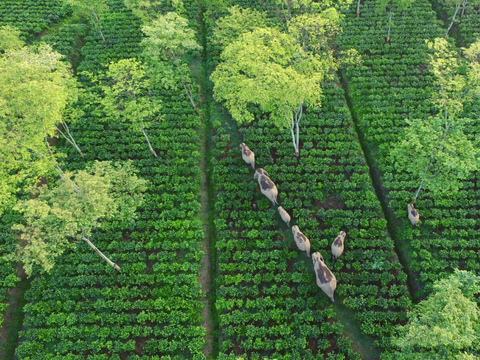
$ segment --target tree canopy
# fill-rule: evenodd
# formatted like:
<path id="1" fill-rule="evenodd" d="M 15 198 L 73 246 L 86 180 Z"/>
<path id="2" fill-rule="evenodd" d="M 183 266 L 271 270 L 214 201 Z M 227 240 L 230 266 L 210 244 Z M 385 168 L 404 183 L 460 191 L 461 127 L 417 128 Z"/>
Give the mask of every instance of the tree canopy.
<path id="1" fill-rule="evenodd" d="M 436 77 L 435 84 L 437 89 L 431 101 L 439 113 L 426 119 L 406 119 L 408 125 L 403 131 L 402 140 L 392 147 L 390 152 L 391 160 L 397 171 L 405 171 L 411 173 L 420 183 L 414 198 L 416 199 L 422 187 L 434 192 L 449 191 L 457 191 L 460 185 L 460 180 L 467 178 L 471 172 L 480 169 L 480 151 L 478 147 L 480 139 L 469 139 L 465 133 L 466 125 L 474 121 L 463 114 L 463 104 L 476 98 L 480 95 L 480 65 L 479 61 L 480 47 L 480 41 L 475 42 L 469 49 L 464 49 L 465 59 L 461 59 L 455 51 L 449 50 L 449 46 L 445 39 L 438 38 L 433 42 L 427 42 L 431 52 L 428 56 L 430 68 Z"/>
<path id="2" fill-rule="evenodd" d="M 174 9 L 177 14 L 183 14 L 185 11 L 184 5 L 182 0 L 125 0 L 125 6 L 131 9 L 134 14 L 141 18 L 144 24 L 149 24 L 159 16 L 166 9 L 170 7 Z"/>
<path id="3" fill-rule="evenodd" d="M 145 121 L 154 117 L 161 120 L 162 116 L 158 113 L 161 108 L 161 102 L 150 94 L 150 81 L 147 77 L 143 65 L 134 59 L 123 59 L 115 63 L 111 61 L 107 74 L 108 80 L 102 83 L 102 88 L 105 95 L 101 101 L 106 115 L 106 120 L 112 120 L 117 121 L 121 119 L 127 123 L 133 131 L 141 131 L 143 134 L 153 155 L 157 158 L 157 155 L 153 149 L 145 130 L 150 123 Z"/>
<path id="4" fill-rule="evenodd" d="M 33 196 L 30 200 L 19 200 L 14 209 L 23 214 L 24 223 L 14 225 L 12 229 L 19 231 L 21 241 L 17 245 L 16 253 L 7 256 L 10 260 L 14 259 L 23 262 L 26 273 L 31 275 L 34 265 L 40 265 L 45 271 L 49 271 L 54 265 L 57 257 L 67 249 L 72 247 L 72 240 L 84 240 L 91 236 L 94 229 L 100 227 L 104 221 L 115 218 L 116 221 L 130 221 L 136 217 L 135 210 L 143 201 L 142 192 L 146 190 L 146 181 L 137 177 L 131 162 L 120 163 L 100 162 L 96 161 L 85 169 L 74 172 L 66 172 L 63 178 L 59 179 L 54 187 L 50 188 L 46 185 L 34 186 L 30 189 Z"/>
<path id="5" fill-rule="evenodd" d="M 8 26 L 2 26 L 0 29 L 0 54 L 7 50 L 19 50 L 24 46 L 24 42 L 20 38 L 21 33 L 18 29 Z"/>
<path id="6" fill-rule="evenodd" d="M 23 47 L 15 50 L 7 50 L 4 55 L 0 55 L 0 116 L 0 170 L 5 176 L 0 177 L 2 192 L 0 196 L 0 209 L 17 190 L 18 185 L 24 181 L 28 184 L 36 183 L 37 179 L 55 169 L 59 169 L 56 162 L 57 155 L 52 152 L 48 143 L 48 138 L 57 136 L 57 125 L 64 122 L 63 117 L 68 104 L 72 103 L 78 96 L 79 91 L 69 65 L 61 60 L 63 56 L 53 51 L 49 45 L 42 44 L 38 46 Z M 21 43 L 17 41 L 15 47 Z"/>
<path id="7" fill-rule="evenodd" d="M 192 85 L 192 78 L 190 69 L 186 55 L 202 49 L 198 42 L 197 44 L 195 31 L 189 27 L 188 20 L 176 13 L 170 12 L 166 14 L 158 16 L 151 24 L 141 28 L 147 37 L 141 42 L 145 49 L 143 53 L 148 60 L 148 73 L 152 80 L 161 84 L 168 89 L 178 89 L 183 88 L 197 114 L 200 114 L 194 100 L 194 91 Z"/>
<path id="8" fill-rule="evenodd" d="M 480 313 L 474 295 L 480 292 L 479 282 L 480 278 L 469 272 L 457 270 L 449 278 L 438 281 L 433 285 L 433 293 L 426 299 L 417 304 L 413 310 L 407 314 L 409 321 L 405 326 L 398 326 L 399 336 L 392 338 L 392 344 L 402 351 L 388 356 L 382 357 L 382 359 L 420 360 L 435 359 L 477 359 L 479 358 L 467 352 L 479 345 L 480 333 L 479 319 Z"/>

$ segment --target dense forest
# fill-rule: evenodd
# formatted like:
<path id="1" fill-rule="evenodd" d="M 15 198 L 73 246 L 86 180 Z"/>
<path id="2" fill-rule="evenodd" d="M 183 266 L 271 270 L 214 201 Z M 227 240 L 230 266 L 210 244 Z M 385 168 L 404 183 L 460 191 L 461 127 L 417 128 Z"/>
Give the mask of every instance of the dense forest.
<path id="1" fill-rule="evenodd" d="M 480 179 L 480 0 L 260 0 L 1 0 L 0 15 L 0 360 L 151 360 L 220 359 L 224 360 L 395 359 L 480 359 Z"/>

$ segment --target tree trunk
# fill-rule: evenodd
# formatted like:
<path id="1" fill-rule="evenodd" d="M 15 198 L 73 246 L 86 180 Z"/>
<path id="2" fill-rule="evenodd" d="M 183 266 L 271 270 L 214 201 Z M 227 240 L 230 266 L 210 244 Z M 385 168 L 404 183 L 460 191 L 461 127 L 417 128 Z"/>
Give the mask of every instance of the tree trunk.
<path id="1" fill-rule="evenodd" d="M 92 21 L 94 24 L 94 25 L 99 32 L 106 46 L 108 46 L 107 42 L 106 41 L 103 33 L 101 30 L 101 24 L 99 19 L 93 8 L 91 8 L 91 10 L 94 16 L 94 19 L 92 16 Z M 98 21 L 98 25 L 97 27 L 97 22 L 95 22 Z M 94 20 L 96 19 L 96 21 Z"/>
<path id="2" fill-rule="evenodd" d="M 360 1 L 362 0 L 358 0 L 357 4 L 357 8 L 356 13 L 357 11 L 357 17 L 359 17 L 360 11 Z"/>
<path id="3" fill-rule="evenodd" d="M 391 24 L 392 13 L 390 10 L 389 21 L 387 36 L 387 42 L 391 41 L 390 40 L 390 36 Z"/>
<path id="4" fill-rule="evenodd" d="M 81 238 L 95 251 L 110 265 L 120 272 L 120 267 L 114 263 L 102 253 L 99 249 L 94 246 L 88 238 L 84 237 Z"/>
<path id="5" fill-rule="evenodd" d="M 299 153 L 298 148 L 296 144 L 294 132 L 294 122 L 293 115 L 292 115 L 291 132 L 293 145 L 294 147 L 296 157 L 299 157 Z"/>
<path id="6" fill-rule="evenodd" d="M 460 6 L 460 4 L 456 5 L 456 7 L 455 12 L 453 16 L 452 21 L 446 32 L 445 37 L 445 39 L 447 39 L 448 33 L 453 25 L 455 18 Z"/>
<path id="7" fill-rule="evenodd" d="M 184 81 L 183 84 L 186 93 L 189 98 L 192 105 L 196 111 L 198 116 L 200 116 L 200 113 L 197 106 L 196 105 L 193 100 L 193 96 L 192 94 L 190 85 L 188 83 L 188 88 L 187 85 Z"/>
<path id="8" fill-rule="evenodd" d="M 463 7 L 461 15 L 463 17 L 465 10 L 466 4 L 467 6 L 467 0 L 464 0 L 463 5 Z"/>
<path id="9" fill-rule="evenodd" d="M 147 135 L 146 136 L 146 132 L 145 132 L 143 124 L 142 123 L 142 127 L 141 130 L 148 144 L 150 151 L 152 152 L 156 159 L 158 157 L 156 153 L 152 147 Z"/>
<path id="10" fill-rule="evenodd" d="M 423 181 L 424 183 L 423 179 L 420 185 L 415 194 L 414 200 L 416 201 L 417 198 L 420 191 L 423 186 Z"/>
<path id="11" fill-rule="evenodd" d="M 47 139 L 47 135 L 45 132 L 45 141 L 50 155 L 55 162 L 55 168 L 57 172 L 58 172 L 61 179 L 70 181 L 73 185 L 73 188 L 74 192 L 78 194 L 83 196 L 83 193 L 77 184 L 73 182 L 70 178 L 66 178 L 63 171 L 59 166 L 54 157 L 54 156 Z M 44 158 L 46 156 L 42 154 Z"/>
<path id="12" fill-rule="evenodd" d="M 79 153 L 83 159 L 85 158 L 82 152 L 76 143 L 73 137 L 69 131 L 69 129 L 66 123 L 62 117 L 62 125 L 66 131 L 68 135 L 68 137 L 56 126 L 55 125 L 56 128 L 60 133 L 68 142 L 72 144 Z"/>

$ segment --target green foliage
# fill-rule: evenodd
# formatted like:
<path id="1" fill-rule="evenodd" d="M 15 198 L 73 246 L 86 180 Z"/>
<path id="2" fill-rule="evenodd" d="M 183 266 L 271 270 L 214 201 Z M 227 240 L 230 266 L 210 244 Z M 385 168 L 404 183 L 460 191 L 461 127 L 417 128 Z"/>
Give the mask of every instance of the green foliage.
<path id="1" fill-rule="evenodd" d="M 172 6 L 176 13 L 183 14 L 185 11 L 184 5 L 182 0 L 125 0 L 125 6 L 130 9 L 137 16 L 142 19 L 142 22 L 146 24 L 150 23 L 156 19 L 165 9 Z"/>
<path id="2" fill-rule="evenodd" d="M 19 184 L 26 180 L 26 185 L 35 183 L 38 178 L 47 174 L 56 167 L 55 156 L 48 147 L 47 138 L 56 136 L 56 125 L 61 123 L 69 105 L 77 99 L 78 91 L 76 82 L 72 75 L 69 65 L 62 61 L 62 55 L 53 51 L 49 45 L 42 44 L 37 47 L 24 47 L 18 50 L 8 50 L 0 59 L 0 71 L 3 75 L 0 80 L 0 173 L 5 174 L 0 177 L 2 191 L 0 197 L 0 212 L 3 205 L 18 189 Z M 70 111 L 70 119 L 75 118 L 79 113 L 75 111 Z"/>
<path id="3" fill-rule="evenodd" d="M 256 10 L 246 9 L 242 9 L 237 5 L 228 8 L 230 15 L 222 17 L 216 22 L 213 37 L 222 47 L 224 47 L 237 40 L 241 34 L 253 31 L 256 28 L 265 28 L 267 25 L 267 20 L 265 14 Z"/>
<path id="4" fill-rule="evenodd" d="M 189 27 L 188 20 L 174 12 L 170 12 L 164 15 L 160 15 L 153 21 L 151 25 L 145 26 L 141 30 L 148 36 L 141 42 L 145 47 L 145 54 L 150 57 L 155 58 L 161 57 L 164 54 L 176 61 L 189 52 L 202 49 L 196 40 L 195 31 Z"/>
<path id="5" fill-rule="evenodd" d="M 304 51 L 296 42 L 293 36 L 272 28 L 257 28 L 252 32 L 243 34 L 238 40 L 228 45 L 221 55 L 222 63 L 218 65 L 211 77 L 214 84 L 214 98 L 218 101 L 224 100 L 233 118 L 240 123 L 248 123 L 254 120 L 254 115 L 249 109 L 250 104 L 260 106 L 261 111 L 270 113 L 270 118 L 272 122 L 281 127 L 291 126 L 294 111 L 300 106 L 304 104 L 319 106 L 322 90 L 322 81 L 328 77 L 328 71 L 335 65 L 332 57 L 327 54 L 324 58 L 319 58 Z"/>
<path id="6" fill-rule="evenodd" d="M 83 237 L 90 237 L 93 229 L 100 227 L 105 220 L 114 218 L 120 221 L 130 221 L 136 218 L 135 209 L 144 202 L 142 192 L 146 190 L 146 181 L 135 176 L 135 170 L 130 162 L 112 165 L 108 162 L 100 162 L 96 161 L 85 170 L 80 170 L 75 173 L 67 172 L 63 178 L 57 181 L 56 186 L 50 189 L 45 185 L 31 188 L 32 194 L 38 196 L 28 200 L 20 200 L 13 208 L 23 214 L 25 224 L 16 224 L 11 228 L 20 232 L 22 243 L 17 245 L 16 253 L 6 257 L 16 259 L 23 262 L 26 273 L 31 276 L 34 264 L 40 265 L 47 273 L 54 266 L 56 257 L 63 253 L 69 246 L 72 238 L 77 240 Z"/>
<path id="7" fill-rule="evenodd" d="M 9 25 L 0 27 L 0 54 L 8 50 L 19 50 L 24 46 L 24 42 L 20 38 L 21 33 L 18 29 L 11 27 Z"/>
<path id="8" fill-rule="evenodd" d="M 480 312 L 472 295 L 480 292 L 479 282 L 480 278 L 469 272 L 457 270 L 450 277 L 436 282 L 433 286 L 434 291 L 429 297 L 418 304 L 413 311 L 408 314 L 409 322 L 404 326 L 398 326 L 399 335 L 391 342 L 403 352 L 392 355 L 398 359 L 477 359 L 477 357 L 465 352 L 478 346 L 480 335 L 480 329 L 478 321 Z"/>
<path id="9" fill-rule="evenodd" d="M 160 83 L 168 89 L 178 89 L 183 88 L 190 100 L 192 105 L 199 115 L 198 109 L 193 99 L 193 94 L 190 68 L 186 58 L 187 54 L 192 54 L 201 49 L 201 47 L 196 40 L 195 31 L 189 27 L 188 20 L 178 15 L 177 13 L 170 12 L 159 16 L 152 22 L 151 26 L 144 26 L 142 29 L 147 36 L 142 42 L 144 49 L 144 54 L 148 61 L 148 71 L 153 81 Z"/>
<path id="10" fill-rule="evenodd" d="M 457 191 L 463 179 L 468 178 L 470 173 L 480 168 L 479 155 L 480 157 L 480 149 L 468 139 L 464 132 L 464 126 L 471 121 L 467 119 L 453 119 L 446 124 L 443 118 L 437 116 L 425 119 L 405 120 L 409 126 L 402 133 L 403 140 L 392 147 L 391 153 L 393 166 L 399 171 L 411 173 L 414 178 L 418 179 L 418 184 L 422 183 L 424 188 L 436 193 L 452 190 Z"/>
<path id="11" fill-rule="evenodd" d="M 93 14 L 92 12 L 96 13 L 100 17 L 109 10 L 108 0 L 63 0 L 64 2 L 72 7 L 74 11 L 74 15 L 86 18 L 92 18 Z"/>
<path id="12" fill-rule="evenodd" d="M 457 117 L 463 108 L 463 103 L 479 95 L 480 83 L 480 70 L 478 59 L 480 45 L 476 44 L 466 51 L 467 57 L 466 73 L 460 73 L 460 61 L 456 52 L 448 49 L 448 44 L 445 39 L 438 38 L 433 42 L 426 42 L 433 53 L 428 55 L 429 62 L 436 79 L 437 91 L 434 95 L 432 101 L 439 114 L 425 119 L 405 120 L 410 125 L 403 132 L 403 139 L 393 147 L 390 153 L 393 159 L 393 163 L 397 171 L 406 171 L 412 174 L 420 183 L 415 200 L 422 186 L 435 193 L 451 190 L 457 191 L 460 185 L 460 180 L 467 179 L 470 173 L 480 168 L 480 152 L 477 145 L 479 140 L 471 141 L 464 133 L 465 126 L 473 120 Z"/>
<path id="13" fill-rule="evenodd" d="M 134 131 L 139 131 L 147 126 L 146 120 L 154 118 L 161 119 L 158 113 L 161 108 L 161 104 L 159 100 L 151 96 L 149 92 L 150 82 L 146 76 L 144 66 L 139 62 L 134 59 L 124 59 L 115 63 L 111 62 L 108 70 L 106 74 L 109 80 L 101 83 L 105 95 L 101 101 L 104 110 L 106 114 L 106 120 L 117 120 L 121 118 L 130 125 Z"/>

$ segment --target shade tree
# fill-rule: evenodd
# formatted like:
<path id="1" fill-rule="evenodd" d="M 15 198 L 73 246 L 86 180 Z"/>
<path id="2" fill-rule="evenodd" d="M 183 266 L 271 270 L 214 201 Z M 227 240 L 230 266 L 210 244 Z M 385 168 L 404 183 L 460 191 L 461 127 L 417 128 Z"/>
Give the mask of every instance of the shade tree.
<path id="1" fill-rule="evenodd" d="M 256 28 L 252 31 L 241 34 L 237 39 L 226 46 L 221 55 L 221 61 L 211 76 L 214 86 L 214 98 L 218 101 L 224 101 L 233 118 L 239 123 L 248 123 L 255 119 L 250 107 L 256 106 L 263 112 L 268 113 L 269 119 L 277 126 L 290 128 L 295 155 L 299 157 L 299 124 L 303 116 L 305 106 L 320 106 L 323 80 L 331 79 L 340 62 L 335 58 L 331 40 L 339 29 L 338 22 L 340 17 L 335 9 L 331 8 L 317 14 L 300 16 L 289 20 L 287 33 L 272 27 Z"/>
<path id="2" fill-rule="evenodd" d="M 102 31 L 101 21 L 100 19 L 105 12 L 109 11 L 108 0 L 62 0 L 67 4 L 71 6 L 73 10 L 75 15 L 80 17 L 89 19 L 90 21 L 95 27 L 101 36 L 106 46 L 107 44 L 105 37 Z"/>
<path id="3" fill-rule="evenodd" d="M 480 293 L 479 277 L 470 272 L 456 269 L 450 277 L 437 281 L 433 285 L 433 292 L 429 297 L 415 306 L 413 310 L 407 313 L 408 321 L 406 325 L 397 326 L 398 335 L 392 338 L 394 349 L 402 350 L 381 356 L 383 360 L 397 359 L 404 360 L 451 359 L 466 360 L 479 358 L 471 352 L 479 347 L 480 329 L 479 323 L 480 311 L 473 295 Z"/>
<path id="4" fill-rule="evenodd" d="M 415 201 L 423 187 L 437 193 L 443 191 L 457 191 L 460 185 L 460 180 L 465 179 L 474 171 L 480 169 L 480 151 L 478 147 L 480 139 L 466 137 L 466 128 L 473 120 L 469 118 L 462 112 L 464 103 L 477 99 L 480 94 L 480 40 L 467 49 L 463 49 L 464 59 L 460 58 L 457 52 L 449 49 L 449 45 L 445 39 L 438 38 L 433 42 L 427 42 L 430 52 L 428 56 L 429 66 L 436 79 L 434 83 L 436 90 L 430 100 L 437 111 L 436 115 L 430 116 L 426 119 L 406 119 L 408 126 L 404 129 L 401 136 L 402 140 L 395 144 L 390 151 L 392 165 L 400 172 L 405 171 L 410 173 L 420 182 L 414 197 Z"/>
<path id="5" fill-rule="evenodd" d="M 7 50 L 16 50 L 21 49 L 25 45 L 24 41 L 20 39 L 21 31 L 13 27 L 7 25 L 0 27 L 0 54 L 5 52 Z"/>
<path id="6" fill-rule="evenodd" d="M 86 170 L 79 170 L 75 172 L 67 172 L 50 188 L 46 185 L 31 187 L 32 198 L 27 200 L 19 200 L 13 209 L 23 214 L 23 223 L 16 224 L 11 228 L 19 233 L 19 241 L 16 246 L 15 253 L 7 255 L 6 259 L 21 261 L 27 274 L 31 275 L 36 264 L 48 272 L 52 269 L 58 256 L 68 249 L 75 249 L 74 242 L 83 240 L 116 270 L 120 271 L 120 267 L 114 263 L 99 250 L 93 244 L 89 238 L 93 235 L 93 230 L 102 226 L 102 222 L 114 219 L 121 222 L 129 222 L 136 218 L 135 209 L 144 202 L 142 192 L 146 190 L 146 181 L 136 176 L 134 167 L 131 162 L 118 163 L 102 162 L 95 161 L 87 166 Z"/>
<path id="7" fill-rule="evenodd" d="M 216 21 L 214 30 L 213 31 L 213 38 L 220 46 L 224 47 L 236 40 L 241 34 L 252 31 L 256 28 L 263 28 L 267 27 L 267 19 L 264 13 L 256 10 L 246 9 L 242 9 L 237 5 L 227 8 L 227 10 L 231 14 L 220 18 Z"/>
<path id="8" fill-rule="evenodd" d="M 1 179 L 2 185 L 1 205 L 8 201 L 22 183 L 29 184 L 35 183 L 38 179 L 55 169 L 62 177 L 62 172 L 57 162 L 58 155 L 49 143 L 49 139 L 61 135 L 75 147 L 83 158 L 82 153 L 68 128 L 67 121 L 73 121 L 82 113 L 72 109 L 70 105 L 78 98 L 79 90 L 69 65 L 61 60 L 63 56 L 56 52 L 48 45 L 31 46 L 18 48 L 22 43 L 18 41 L 13 41 L 15 49 L 6 50 L 4 54 L 0 54 L 0 72 L 4 75 L 0 76 L 0 171 L 3 175 Z"/>
<path id="9" fill-rule="evenodd" d="M 144 65 L 140 62 L 133 59 L 123 59 L 117 62 L 111 62 L 106 73 L 107 80 L 100 81 L 104 96 L 101 101 L 105 115 L 104 120 L 109 121 L 124 121 L 132 131 L 138 132 L 141 131 L 147 143 L 150 150 L 155 157 L 158 157 L 151 144 L 146 132 L 146 128 L 150 125 L 152 119 L 162 120 L 162 116 L 159 112 L 161 108 L 161 101 L 152 94 L 150 87 L 150 81 L 146 74 Z"/>
<path id="10" fill-rule="evenodd" d="M 195 31 L 189 27 L 188 20 L 174 12 L 169 12 L 164 15 L 160 15 L 150 23 L 151 25 L 144 26 L 142 29 L 146 36 L 142 42 L 145 57 L 149 59 L 148 66 L 149 73 L 156 81 L 160 82 L 168 89 L 174 89 L 183 88 L 197 114 L 200 115 L 198 107 L 194 100 L 194 91 L 191 71 L 186 56 L 196 51 L 201 50 L 201 46 L 197 43 Z"/>
<path id="11" fill-rule="evenodd" d="M 166 9 L 173 8 L 175 13 L 180 14 L 185 13 L 185 8 L 182 0 L 125 0 L 125 6 L 130 9 L 131 9 L 134 14 L 140 18 L 145 25 L 150 24 L 153 20 L 157 19 L 158 15 L 164 13 Z"/>

